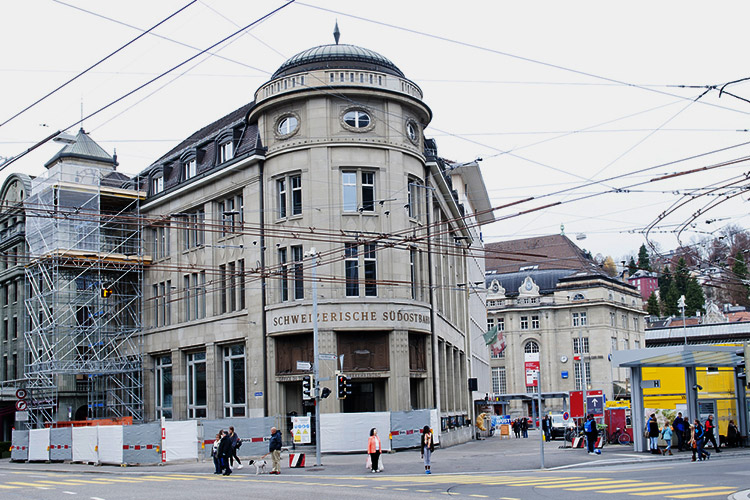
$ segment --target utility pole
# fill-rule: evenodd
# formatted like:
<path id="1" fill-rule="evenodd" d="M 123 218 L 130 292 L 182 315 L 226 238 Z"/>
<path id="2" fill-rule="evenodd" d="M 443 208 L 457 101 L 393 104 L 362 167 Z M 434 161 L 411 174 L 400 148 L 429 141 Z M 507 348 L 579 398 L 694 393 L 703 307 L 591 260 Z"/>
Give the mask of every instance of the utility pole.
<path id="1" fill-rule="evenodd" d="M 313 391 L 314 395 L 315 413 L 316 452 L 316 467 L 321 465 L 320 405 L 319 374 L 319 359 L 318 336 L 317 305 L 317 267 L 318 255 L 316 250 L 313 246 L 306 255 L 311 258 L 312 264 L 312 289 L 313 307 L 312 311 L 313 323 L 313 333 L 314 355 L 313 365 L 314 387 Z"/>
<path id="2" fill-rule="evenodd" d="M 681 309 L 682 315 L 683 330 L 684 340 L 684 345 L 687 345 L 686 327 L 685 318 L 685 314 L 686 300 L 685 295 L 681 295 L 678 301 L 678 305 Z"/>

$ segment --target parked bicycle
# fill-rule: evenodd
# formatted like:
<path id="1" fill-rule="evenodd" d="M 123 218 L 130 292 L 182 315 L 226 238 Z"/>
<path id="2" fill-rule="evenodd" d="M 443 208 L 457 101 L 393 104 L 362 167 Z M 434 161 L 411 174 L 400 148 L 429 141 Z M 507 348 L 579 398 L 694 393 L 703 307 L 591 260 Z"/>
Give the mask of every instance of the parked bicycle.
<path id="1" fill-rule="evenodd" d="M 614 444 L 629 445 L 631 441 L 630 435 L 622 429 L 618 427 L 615 431 L 610 434 L 607 441 L 610 444 Z"/>

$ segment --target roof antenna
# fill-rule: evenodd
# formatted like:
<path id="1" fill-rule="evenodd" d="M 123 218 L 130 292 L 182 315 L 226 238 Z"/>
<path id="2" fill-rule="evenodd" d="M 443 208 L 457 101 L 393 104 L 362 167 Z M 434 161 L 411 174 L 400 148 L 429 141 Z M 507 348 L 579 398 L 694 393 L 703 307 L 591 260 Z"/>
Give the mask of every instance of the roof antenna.
<path id="1" fill-rule="evenodd" d="M 338 46 L 339 43 L 340 35 L 339 27 L 338 26 L 337 19 L 335 25 L 335 26 L 333 34 L 334 36 L 335 42 Z"/>
<path id="2" fill-rule="evenodd" d="M 80 105 L 81 113 L 80 130 L 83 131 L 84 110 L 83 106 L 83 97 L 81 97 L 81 101 Z"/>

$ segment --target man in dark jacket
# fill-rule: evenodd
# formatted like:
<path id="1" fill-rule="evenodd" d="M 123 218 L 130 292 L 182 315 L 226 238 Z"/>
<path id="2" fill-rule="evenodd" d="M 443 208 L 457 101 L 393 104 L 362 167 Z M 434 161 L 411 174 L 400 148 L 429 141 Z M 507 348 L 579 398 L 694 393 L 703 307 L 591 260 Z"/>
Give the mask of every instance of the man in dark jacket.
<path id="1" fill-rule="evenodd" d="M 678 412 L 677 416 L 674 420 L 672 426 L 674 432 L 677 436 L 678 440 L 678 447 L 679 451 L 684 451 L 684 434 L 685 422 L 682 416 L 682 412 Z"/>
<path id="2" fill-rule="evenodd" d="M 223 431 L 223 435 L 219 444 L 218 450 L 218 454 L 220 461 L 221 467 L 223 471 L 223 475 L 227 476 L 232 473 L 229 463 L 229 458 L 233 453 L 232 441 L 229 435 L 226 431 Z"/>
<path id="3" fill-rule="evenodd" d="M 595 446 L 597 439 L 598 435 L 598 431 L 596 422 L 592 414 L 589 414 L 584 424 L 584 431 L 586 436 L 587 448 L 589 454 L 595 454 Z"/>
<path id="4" fill-rule="evenodd" d="M 280 474 L 280 458 L 282 445 L 282 441 L 281 432 L 274 427 L 271 427 L 271 437 L 269 443 L 269 453 L 271 453 L 272 459 L 272 470 L 269 474 Z"/>

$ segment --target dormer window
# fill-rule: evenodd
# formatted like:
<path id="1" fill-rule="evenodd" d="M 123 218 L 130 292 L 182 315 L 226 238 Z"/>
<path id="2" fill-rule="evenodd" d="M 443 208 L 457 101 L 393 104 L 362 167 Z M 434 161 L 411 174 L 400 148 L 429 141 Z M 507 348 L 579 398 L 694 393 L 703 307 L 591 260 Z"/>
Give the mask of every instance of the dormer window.
<path id="1" fill-rule="evenodd" d="M 158 176 L 160 177 L 152 178 L 151 183 L 151 194 L 154 195 L 159 193 L 163 191 L 164 189 L 164 180 L 163 176 Z"/>
<path id="2" fill-rule="evenodd" d="M 219 144 L 218 153 L 218 163 L 221 164 L 226 162 L 232 159 L 234 154 L 233 147 L 233 143 L 231 139 L 226 141 Z"/>
<path id="3" fill-rule="evenodd" d="M 187 180 L 191 178 L 196 176 L 197 172 L 197 163 L 195 158 L 187 160 L 182 163 L 182 168 L 183 180 Z"/>

